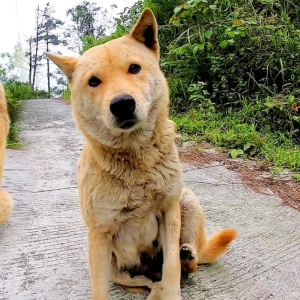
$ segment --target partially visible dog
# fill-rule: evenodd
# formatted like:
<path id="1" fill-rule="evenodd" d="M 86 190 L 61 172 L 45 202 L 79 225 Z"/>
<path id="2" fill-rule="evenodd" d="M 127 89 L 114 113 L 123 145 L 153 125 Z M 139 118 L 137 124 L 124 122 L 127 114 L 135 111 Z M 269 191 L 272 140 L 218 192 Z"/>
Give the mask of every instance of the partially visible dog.
<path id="1" fill-rule="evenodd" d="M 7 110 L 7 106 L 4 88 L 0 81 L 0 189 L 1 187 L 1 182 L 3 174 L 4 166 L 5 155 L 7 135 L 8 135 L 10 124 L 9 118 Z M 4 191 L 0 190 L 0 225 L 4 224 L 10 216 L 13 210 L 14 203 L 12 198 L 10 194 Z"/>
<path id="2" fill-rule="evenodd" d="M 146 286 L 152 290 L 147 300 L 181 300 L 180 284 L 181 272 L 195 272 L 199 263 L 212 263 L 225 254 L 230 244 L 236 237 L 237 233 L 235 229 L 226 229 L 207 239 L 203 211 L 195 194 L 190 190 L 183 187 L 182 169 L 175 144 L 175 132 L 174 123 L 168 119 L 169 92 L 167 82 L 159 66 L 159 51 L 157 23 L 151 10 L 146 9 L 129 35 L 117 39 L 91 49 L 78 58 L 55 55 L 48 52 L 47 56 L 68 76 L 72 97 L 72 110 L 78 127 L 85 136 L 85 147 L 81 156 L 78 171 L 79 194 L 82 213 L 88 229 L 88 251 L 92 284 L 92 299 L 109 300 L 109 280 L 128 287 L 137 287 Z M 162 270 L 161 282 L 154 283 L 151 277 L 158 261 Z"/>

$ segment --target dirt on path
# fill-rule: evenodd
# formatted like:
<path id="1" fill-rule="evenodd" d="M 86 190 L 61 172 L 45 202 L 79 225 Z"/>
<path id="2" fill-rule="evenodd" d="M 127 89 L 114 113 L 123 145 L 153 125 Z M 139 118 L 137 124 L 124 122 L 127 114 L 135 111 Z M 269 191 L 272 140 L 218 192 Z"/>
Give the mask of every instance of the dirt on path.
<path id="1" fill-rule="evenodd" d="M 274 174 L 272 164 L 260 159 L 255 159 L 251 160 L 245 159 L 231 159 L 228 154 L 230 153 L 218 151 L 208 143 L 204 143 L 198 144 L 189 140 L 188 142 L 179 142 L 179 150 L 181 161 L 202 167 L 216 163 L 220 163 L 230 170 L 237 172 L 240 176 L 244 184 L 253 190 L 259 193 L 276 196 L 282 199 L 284 205 L 288 205 L 300 211 L 300 183 L 295 180 L 292 173 L 286 169 L 278 174 Z"/>

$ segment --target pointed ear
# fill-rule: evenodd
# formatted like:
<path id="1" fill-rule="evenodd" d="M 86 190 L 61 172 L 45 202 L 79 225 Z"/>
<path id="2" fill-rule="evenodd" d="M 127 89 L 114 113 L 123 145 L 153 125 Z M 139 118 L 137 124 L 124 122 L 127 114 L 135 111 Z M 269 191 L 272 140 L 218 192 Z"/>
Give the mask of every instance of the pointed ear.
<path id="1" fill-rule="evenodd" d="M 151 9 L 148 8 L 144 10 L 136 24 L 132 30 L 130 34 L 133 38 L 142 43 L 146 46 L 154 51 L 158 54 L 159 53 L 158 32 L 158 27 L 157 22 L 153 13 Z"/>
<path id="2" fill-rule="evenodd" d="M 58 55 L 50 53 L 45 53 L 45 54 L 47 57 L 49 59 L 61 69 L 65 75 L 69 78 L 71 78 L 76 66 L 77 60 L 76 58 L 67 56 Z"/>

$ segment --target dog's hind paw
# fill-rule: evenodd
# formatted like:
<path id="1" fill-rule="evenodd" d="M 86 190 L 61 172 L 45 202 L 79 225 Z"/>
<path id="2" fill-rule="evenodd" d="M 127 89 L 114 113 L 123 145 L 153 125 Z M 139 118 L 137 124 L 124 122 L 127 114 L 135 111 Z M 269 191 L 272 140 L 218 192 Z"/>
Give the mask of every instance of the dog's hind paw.
<path id="1" fill-rule="evenodd" d="M 183 245 L 180 250 L 180 259 L 184 261 L 193 261 L 195 258 L 194 254 L 192 252 L 189 248 L 189 247 Z"/>
<path id="2" fill-rule="evenodd" d="M 186 243 L 182 245 L 181 244 L 180 251 L 181 269 L 183 273 L 191 273 L 196 271 L 197 269 L 198 259 L 196 250 L 189 244 Z"/>

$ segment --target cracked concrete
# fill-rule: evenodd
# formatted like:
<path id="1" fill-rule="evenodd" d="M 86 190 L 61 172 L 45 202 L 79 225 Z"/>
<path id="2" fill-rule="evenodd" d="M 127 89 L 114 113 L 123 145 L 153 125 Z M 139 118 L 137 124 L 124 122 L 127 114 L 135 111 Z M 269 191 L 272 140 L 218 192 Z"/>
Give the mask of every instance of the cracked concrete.
<path id="1" fill-rule="evenodd" d="M 8 150 L 5 171 L 4 187 L 12 193 L 15 199 L 15 209 L 10 221 L 0 228 L 0 300 L 38 300 L 42 299 L 83 300 L 90 299 L 90 285 L 86 251 L 86 230 L 81 217 L 77 196 L 76 181 L 76 170 L 77 160 L 83 145 L 83 139 L 76 129 L 72 119 L 69 106 L 57 100 L 31 100 L 24 102 L 23 112 L 21 117 L 22 137 L 26 144 L 24 150 Z M 215 164 L 201 169 L 191 165 L 184 165 L 185 183 L 197 192 L 206 212 L 208 232 L 212 232 L 228 226 L 236 227 L 239 231 L 239 238 L 234 244 L 228 255 L 212 266 L 203 268 L 190 277 L 183 291 L 183 300 L 222 300 L 232 299 L 247 300 L 262 299 L 291 300 L 300 300 L 300 213 L 289 207 L 281 206 L 281 200 L 273 196 L 260 195 L 245 187 L 236 173 L 228 170 L 219 164 Z M 111 293 L 113 300 L 146 299 L 147 294 L 137 295 L 128 293 L 118 286 L 112 284 Z"/>

